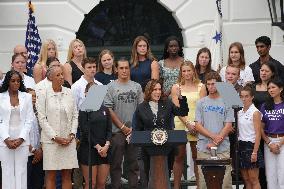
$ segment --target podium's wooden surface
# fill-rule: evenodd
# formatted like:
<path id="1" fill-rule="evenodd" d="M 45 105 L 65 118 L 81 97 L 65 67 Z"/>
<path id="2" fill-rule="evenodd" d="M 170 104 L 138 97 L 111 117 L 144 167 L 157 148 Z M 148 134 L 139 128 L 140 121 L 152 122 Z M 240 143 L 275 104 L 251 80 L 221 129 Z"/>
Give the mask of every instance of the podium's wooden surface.
<path id="1" fill-rule="evenodd" d="M 148 189 L 170 189 L 170 181 L 169 179 L 167 157 L 169 152 L 175 147 L 181 144 L 187 144 L 187 139 L 186 132 L 181 130 L 167 130 L 168 138 L 166 143 L 160 146 L 155 145 L 151 140 L 151 131 L 133 131 L 131 136 L 130 143 L 137 146 L 142 147 L 147 151 L 150 157 L 150 171 Z"/>
<path id="2" fill-rule="evenodd" d="M 196 159 L 196 161 L 197 165 L 201 165 L 201 167 L 204 177 L 206 183 L 207 189 L 222 189 L 223 180 L 225 172 L 226 167 L 224 166 L 231 164 L 231 159 Z"/>
<path id="3" fill-rule="evenodd" d="M 150 167 L 149 180 L 148 189 L 169 189 L 171 188 L 170 185 L 169 175 L 168 166 L 167 156 L 162 155 L 160 156 L 151 156 L 150 159 Z"/>

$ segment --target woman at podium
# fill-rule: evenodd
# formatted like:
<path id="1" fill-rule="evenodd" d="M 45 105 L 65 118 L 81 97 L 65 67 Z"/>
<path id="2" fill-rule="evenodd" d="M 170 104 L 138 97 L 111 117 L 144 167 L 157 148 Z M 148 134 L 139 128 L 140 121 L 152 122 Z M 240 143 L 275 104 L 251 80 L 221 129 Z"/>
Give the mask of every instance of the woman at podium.
<path id="1" fill-rule="evenodd" d="M 145 88 L 145 92 L 144 101 L 140 104 L 138 106 L 134 114 L 134 125 L 133 130 L 140 131 L 152 130 L 156 128 L 167 130 L 173 130 L 171 122 L 173 121 L 173 116 L 183 116 L 187 115 L 188 111 L 189 111 L 187 102 L 186 97 L 181 97 L 180 95 L 180 91 L 178 91 L 179 96 L 180 96 L 179 101 L 179 107 L 174 105 L 168 98 L 163 98 L 162 84 L 159 80 L 151 79 L 147 84 Z M 145 170 L 147 176 L 149 179 L 150 160 L 148 152 L 143 149 L 142 156 L 144 162 Z M 159 152 L 155 152 L 157 156 Z"/>

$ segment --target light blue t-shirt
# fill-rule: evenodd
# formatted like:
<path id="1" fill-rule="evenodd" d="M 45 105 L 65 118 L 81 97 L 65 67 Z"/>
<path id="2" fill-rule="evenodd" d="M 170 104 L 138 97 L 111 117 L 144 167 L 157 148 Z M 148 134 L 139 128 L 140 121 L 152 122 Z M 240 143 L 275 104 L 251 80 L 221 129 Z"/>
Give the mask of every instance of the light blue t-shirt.
<path id="1" fill-rule="evenodd" d="M 233 111 L 234 110 L 230 107 L 226 107 L 221 97 L 214 99 L 211 98 L 207 96 L 198 101 L 197 103 L 196 110 L 195 121 L 201 123 L 203 126 L 205 128 L 211 132 L 217 134 L 223 129 L 226 122 L 233 122 L 235 121 Z M 197 147 L 198 151 L 209 153 L 208 149 L 206 148 L 208 143 L 212 143 L 212 140 L 200 134 L 199 133 L 198 138 Z M 222 143 L 218 145 L 218 153 L 227 151 L 231 148 L 230 147 L 229 137 L 226 137 L 222 142 Z"/>

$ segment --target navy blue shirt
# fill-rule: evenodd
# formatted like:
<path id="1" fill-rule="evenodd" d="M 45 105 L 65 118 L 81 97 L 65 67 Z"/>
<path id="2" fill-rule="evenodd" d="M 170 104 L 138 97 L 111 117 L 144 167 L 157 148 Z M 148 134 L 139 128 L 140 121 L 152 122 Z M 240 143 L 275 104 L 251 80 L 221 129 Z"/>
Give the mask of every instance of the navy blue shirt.
<path id="1" fill-rule="evenodd" d="M 145 89 L 146 85 L 151 78 L 151 60 L 147 59 L 143 61 L 139 61 L 138 66 L 136 67 L 132 66 L 131 69 L 131 80 L 136 82 L 140 84 L 142 88 L 143 92 Z"/>
<path id="2" fill-rule="evenodd" d="M 117 78 L 118 77 L 114 74 L 112 74 L 110 75 L 103 72 L 98 72 L 97 74 L 96 72 L 95 79 L 100 82 L 104 85 L 106 85 L 112 81 L 116 80 Z"/>

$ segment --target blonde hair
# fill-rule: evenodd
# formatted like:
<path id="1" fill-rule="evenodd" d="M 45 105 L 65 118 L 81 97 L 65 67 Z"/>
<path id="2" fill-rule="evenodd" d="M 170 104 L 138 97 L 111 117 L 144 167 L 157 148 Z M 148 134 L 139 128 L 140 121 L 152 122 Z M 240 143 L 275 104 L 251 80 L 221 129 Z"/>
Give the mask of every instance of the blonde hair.
<path id="1" fill-rule="evenodd" d="M 40 65 L 45 65 L 48 58 L 48 45 L 50 45 L 50 44 L 54 46 L 55 50 L 55 57 L 58 58 L 58 51 L 56 43 L 51 39 L 47 39 L 42 45 L 41 48 L 38 62 L 36 62 Z"/>
<path id="2" fill-rule="evenodd" d="M 146 58 L 151 60 L 152 61 L 156 59 L 153 56 L 151 51 L 149 42 L 146 37 L 142 36 L 137 36 L 134 41 L 133 44 L 132 48 L 131 57 L 130 63 L 135 67 L 137 67 L 139 64 L 137 48 L 138 43 L 141 41 L 142 41 L 146 42 L 147 46 L 147 52 L 145 56 Z"/>
<path id="3" fill-rule="evenodd" d="M 83 58 L 86 58 L 87 56 L 86 49 L 84 43 L 79 39 L 73 39 L 70 43 L 68 51 L 67 59 L 67 63 L 68 61 L 69 63 L 74 56 L 73 51 L 75 41 L 76 42 L 80 43 L 83 47 L 85 52 L 84 53 Z"/>
<path id="4" fill-rule="evenodd" d="M 182 76 L 182 68 L 185 66 L 189 66 L 193 71 L 194 72 L 193 77 L 193 83 L 197 85 L 198 84 L 201 82 L 199 79 L 197 72 L 192 62 L 190 61 L 185 61 L 181 64 L 180 69 L 178 80 L 178 83 L 182 85 L 186 84 L 185 83 L 185 82 Z"/>
<path id="5" fill-rule="evenodd" d="M 228 67 L 230 67 L 238 69 L 238 74 L 240 77 L 240 67 L 236 65 L 232 64 L 228 64 L 230 65 L 227 65 L 225 70 L 227 70 Z"/>

